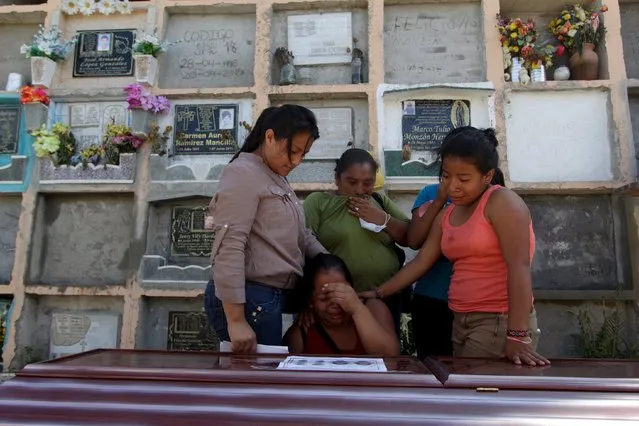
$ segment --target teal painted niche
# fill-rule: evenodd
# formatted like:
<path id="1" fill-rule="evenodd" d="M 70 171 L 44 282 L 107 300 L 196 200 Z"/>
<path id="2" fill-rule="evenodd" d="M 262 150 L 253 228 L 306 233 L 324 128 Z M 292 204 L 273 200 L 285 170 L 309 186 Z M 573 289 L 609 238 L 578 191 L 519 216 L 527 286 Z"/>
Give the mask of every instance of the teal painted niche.
<path id="1" fill-rule="evenodd" d="M 17 148 L 16 153 L 10 153 L 0 154 L 0 193 L 17 193 L 24 192 L 27 188 L 30 182 L 33 166 L 35 162 L 33 147 L 33 137 L 26 131 L 25 124 L 24 112 L 20 105 L 18 93 L 4 93 L 0 95 L 0 107 L 5 106 L 16 106 L 20 107 L 19 114 L 19 122 Z"/>

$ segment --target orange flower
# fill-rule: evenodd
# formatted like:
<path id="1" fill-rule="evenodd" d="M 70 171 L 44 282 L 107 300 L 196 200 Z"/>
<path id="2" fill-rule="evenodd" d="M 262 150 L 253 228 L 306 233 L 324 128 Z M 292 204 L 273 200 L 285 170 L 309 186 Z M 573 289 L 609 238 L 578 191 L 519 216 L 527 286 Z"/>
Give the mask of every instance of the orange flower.
<path id="1" fill-rule="evenodd" d="M 600 9 L 601 12 L 604 13 L 608 11 L 608 6 L 604 5 L 602 5 Z"/>

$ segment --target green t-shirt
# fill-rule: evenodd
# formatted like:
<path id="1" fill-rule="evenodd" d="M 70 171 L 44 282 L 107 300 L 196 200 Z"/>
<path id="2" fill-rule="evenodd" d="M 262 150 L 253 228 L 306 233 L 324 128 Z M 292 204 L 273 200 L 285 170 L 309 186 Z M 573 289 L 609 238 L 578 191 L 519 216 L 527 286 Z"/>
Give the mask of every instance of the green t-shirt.
<path id="1" fill-rule="evenodd" d="M 358 292 L 373 289 L 382 284 L 396 273 L 400 267 L 398 259 L 393 249 L 394 242 L 386 232 L 375 233 L 362 228 L 358 219 L 350 214 L 347 207 L 347 196 L 341 196 L 329 193 L 316 192 L 309 195 L 304 202 L 304 207 L 306 226 L 313 231 L 319 241 L 329 252 L 342 258 L 347 265 L 353 277 L 355 288 Z M 409 220 L 402 211 L 385 195 L 380 194 L 384 205 L 380 206 L 372 197 L 370 201 L 398 220 Z"/>

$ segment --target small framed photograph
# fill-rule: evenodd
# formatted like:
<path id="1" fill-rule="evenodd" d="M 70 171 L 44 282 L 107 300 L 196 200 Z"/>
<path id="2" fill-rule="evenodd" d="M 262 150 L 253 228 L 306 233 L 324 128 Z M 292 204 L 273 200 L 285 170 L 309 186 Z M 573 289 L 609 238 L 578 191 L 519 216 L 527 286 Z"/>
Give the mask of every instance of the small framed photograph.
<path id="1" fill-rule="evenodd" d="M 415 115 L 416 111 L 415 106 L 415 101 L 404 101 L 403 104 L 403 115 L 411 115 L 409 116 Z"/>
<path id="2" fill-rule="evenodd" d="M 235 126 L 234 113 L 234 109 L 220 109 L 219 116 L 220 123 L 219 130 L 229 130 L 234 128 Z"/>
<path id="3" fill-rule="evenodd" d="M 112 34 L 110 33 L 98 33 L 98 37 L 96 51 L 99 52 L 109 52 L 113 49 L 111 49 Z"/>

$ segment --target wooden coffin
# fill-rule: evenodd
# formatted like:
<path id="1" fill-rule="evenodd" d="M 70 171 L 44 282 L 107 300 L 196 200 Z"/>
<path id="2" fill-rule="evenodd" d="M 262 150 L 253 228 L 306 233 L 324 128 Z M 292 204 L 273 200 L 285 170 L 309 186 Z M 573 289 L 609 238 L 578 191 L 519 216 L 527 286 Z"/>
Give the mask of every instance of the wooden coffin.
<path id="1" fill-rule="evenodd" d="M 411 357 L 385 358 L 387 373 L 288 371 L 275 370 L 284 355 L 259 355 L 243 356 L 227 354 L 114 350 L 98 350 L 28 366 L 0 388 L 0 425 L 13 425 L 279 425 L 590 425 L 639 424 L 639 361 L 556 360 L 547 368 L 518 367 L 500 360 L 454 359 L 427 359 L 423 362 Z"/>

